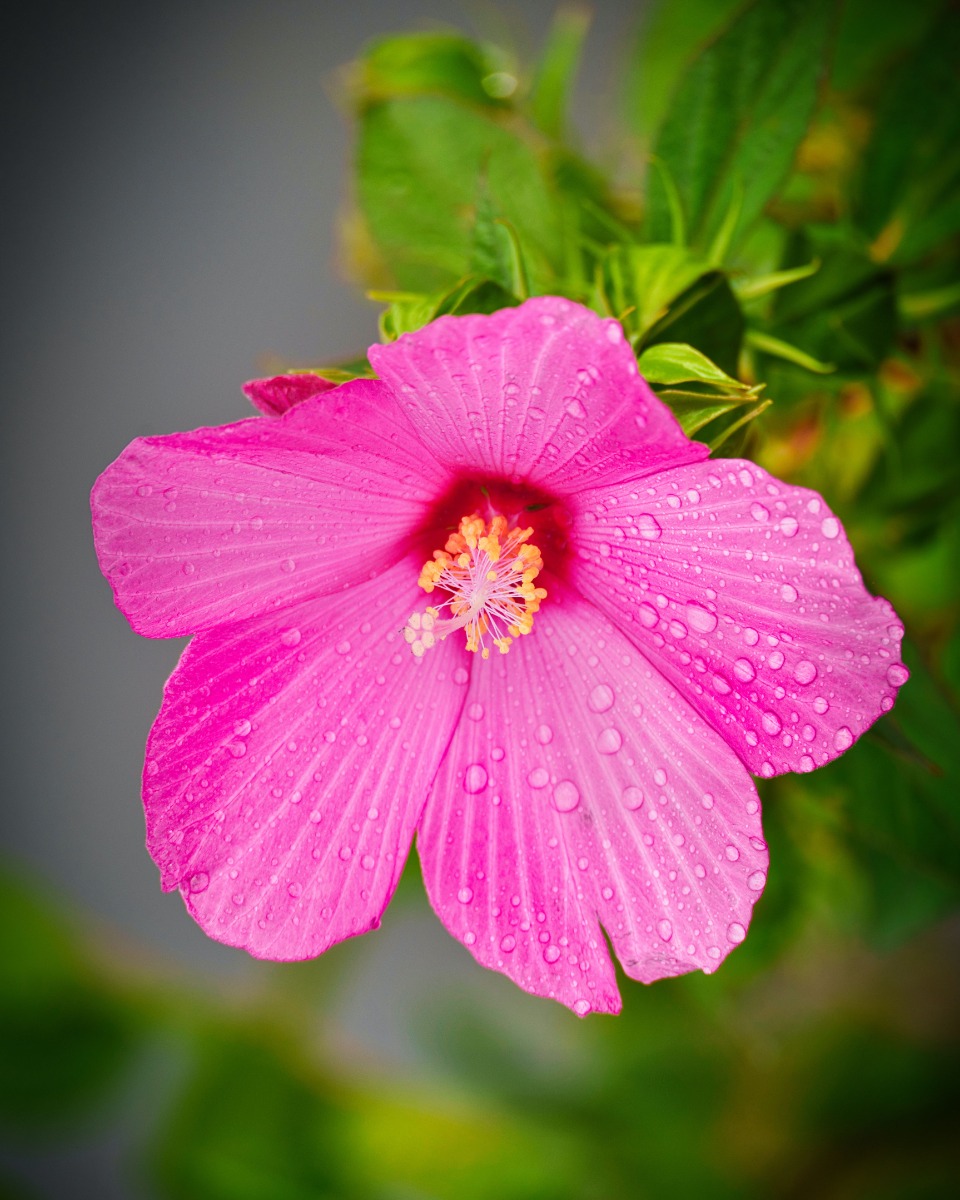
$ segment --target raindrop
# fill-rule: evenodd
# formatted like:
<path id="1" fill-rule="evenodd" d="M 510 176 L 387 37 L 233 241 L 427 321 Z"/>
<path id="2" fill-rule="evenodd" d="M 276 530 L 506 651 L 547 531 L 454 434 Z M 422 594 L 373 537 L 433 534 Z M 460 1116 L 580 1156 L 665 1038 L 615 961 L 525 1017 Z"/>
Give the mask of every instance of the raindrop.
<path id="1" fill-rule="evenodd" d="M 774 735 L 780 732 L 782 728 L 782 722 L 775 712 L 767 711 L 762 714 L 761 722 L 763 730 L 768 734 Z"/>
<path id="2" fill-rule="evenodd" d="M 560 949 L 553 944 L 546 946 L 543 952 L 543 959 L 549 964 L 553 964 L 559 959 L 561 954 Z"/>
<path id="3" fill-rule="evenodd" d="M 595 686 L 588 699 L 588 704 L 591 710 L 597 713 L 602 713 L 609 710 L 613 706 L 615 698 L 614 693 L 610 686 L 604 683 Z"/>
<path id="4" fill-rule="evenodd" d="M 835 539 L 839 536 L 841 529 L 839 521 L 834 517 L 831 516 L 824 519 L 821 525 L 821 531 L 823 536 L 831 540 Z"/>
<path id="5" fill-rule="evenodd" d="M 794 603 L 798 598 L 798 593 L 796 588 L 792 585 L 788 583 L 783 583 L 780 589 L 781 598 L 788 603 Z"/>
<path id="6" fill-rule="evenodd" d="M 510 953 L 516 948 L 516 938 L 512 935 L 508 934 L 503 937 L 500 942 L 500 949 L 506 953 Z"/>
<path id="7" fill-rule="evenodd" d="M 774 650 L 768 657 L 767 664 L 772 670 L 779 670 L 783 665 L 785 660 L 783 653 L 778 650 Z"/>
<path id="8" fill-rule="evenodd" d="M 569 812 L 574 810 L 580 802 L 580 794 L 576 785 L 570 780 L 562 780 L 556 784 L 553 790 L 553 803 L 559 812 Z"/>
<path id="9" fill-rule="evenodd" d="M 758 870 L 750 874 L 747 879 L 747 885 L 750 890 L 758 892 L 762 891 L 766 882 L 766 873 Z"/>
<path id="10" fill-rule="evenodd" d="M 537 741 L 542 745 L 547 745 L 552 741 L 553 735 L 553 730 L 548 724 L 542 724 L 537 727 L 535 734 Z"/>
<path id="11" fill-rule="evenodd" d="M 792 538 L 798 532 L 799 524 L 797 520 L 791 516 L 785 516 L 779 523 L 780 530 L 785 537 Z"/>
<path id="12" fill-rule="evenodd" d="M 472 900 L 474 895 L 473 891 L 470 887 L 466 886 L 461 888 L 460 888 L 457 894 L 457 898 L 460 903 L 465 905 L 470 903 Z"/>
<path id="13" fill-rule="evenodd" d="M 528 774 L 527 781 L 530 786 L 535 789 L 539 789 L 545 787 L 549 781 L 549 773 L 544 767 L 540 766 L 532 769 Z"/>
<path id="14" fill-rule="evenodd" d="M 656 768 L 653 774 L 654 782 L 660 787 L 666 786 L 667 778 L 667 772 L 661 768 Z"/>
<path id="15" fill-rule="evenodd" d="M 712 633 L 716 629 L 718 622 L 717 615 L 696 602 L 691 601 L 686 604 L 685 611 L 690 626 L 698 632 L 706 634 Z"/>
<path id="16" fill-rule="evenodd" d="M 622 745 L 622 737 L 619 731 L 613 727 L 608 727 L 601 731 L 597 739 L 597 748 L 600 753 L 606 755 L 611 755 L 617 753 L 620 749 Z"/>
<path id="17" fill-rule="evenodd" d="M 636 524 L 640 537 L 645 540 L 656 540 L 660 538 L 662 534 L 662 528 L 658 521 L 650 513 L 640 513 L 636 519 Z"/>
<path id="18" fill-rule="evenodd" d="M 751 505 L 750 512 L 754 520 L 758 522 L 764 522 L 768 520 L 770 515 L 768 509 L 760 503 L 756 502 Z"/>
<path id="19" fill-rule="evenodd" d="M 848 749 L 853 743 L 854 737 L 850 729 L 846 726 L 842 726 L 835 732 L 834 743 L 836 750 L 843 752 Z"/>
<path id="20" fill-rule="evenodd" d="M 643 805 L 644 797 L 642 790 L 638 786 L 630 785 L 624 789 L 621 795 L 621 800 L 624 806 L 629 810 L 634 811 L 638 809 Z"/>
<path id="21" fill-rule="evenodd" d="M 472 763 L 467 766 L 464 777 L 463 785 L 464 791 L 470 794 L 476 794 L 480 792 L 487 786 L 488 776 L 486 768 L 481 763 Z"/>
<path id="22" fill-rule="evenodd" d="M 473 702 L 467 709 L 467 716 L 472 720 L 479 721 L 483 718 L 484 712 L 483 705 L 477 702 Z"/>
<path id="23" fill-rule="evenodd" d="M 189 880 L 188 886 L 190 893 L 196 894 L 205 891 L 209 884 L 209 876 L 207 872 L 201 871 L 192 875 Z"/>
<path id="24" fill-rule="evenodd" d="M 250 721 L 246 719 L 237 719 L 234 724 L 234 733 L 239 737 L 246 737 L 251 731 L 252 726 Z"/>
<path id="25" fill-rule="evenodd" d="M 818 670 L 815 664 L 809 660 L 802 660 L 797 663 L 794 672 L 794 677 L 797 682 L 803 686 L 807 686 L 817 678 Z"/>
<path id="26" fill-rule="evenodd" d="M 591 1006 L 589 1001 L 585 999 L 580 999 L 574 1002 L 573 1008 L 576 1014 L 580 1016 L 584 1016 L 591 1011 Z"/>
<path id="27" fill-rule="evenodd" d="M 659 623 L 659 615 L 653 605 L 643 601 L 638 607 L 637 614 L 640 622 L 644 627 L 652 629 Z"/>
<path id="28" fill-rule="evenodd" d="M 297 628 L 290 628 L 283 631 L 280 636 L 281 643 L 288 647 L 293 647 L 299 644 L 301 640 L 301 631 Z"/>
<path id="29" fill-rule="evenodd" d="M 750 682 L 756 677 L 756 671 L 754 665 L 749 659 L 743 658 L 738 658 L 734 664 L 734 674 L 736 678 L 742 682 Z"/>
<path id="30" fill-rule="evenodd" d="M 657 924 L 657 931 L 661 939 L 666 942 L 670 941 L 673 935 L 672 923 L 667 919 L 662 919 Z"/>
<path id="31" fill-rule="evenodd" d="M 746 938 L 746 931 L 743 925 L 738 922 L 732 922 L 727 929 L 727 937 L 729 941 L 735 944 L 741 943 Z"/>
<path id="32" fill-rule="evenodd" d="M 902 686 L 909 679 L 909 672 L 907 668 L 900 664 L 893 664 L 887 669 L 886 676 L 888 682 L 891 686 L 898 687 Z"/>
<path id="33" fill-rule="evenodd" d="M 740 857 L 740 852 L 738 848 L 732 844 L 728 844 L 725 848 L 725 855 L 728 860 L 732 862 L 738 861 Z"/>
<path id="34" fill-rule="evenodd" d="M 676 640 L 681 640 L 687 637 L 688 633 L 688 629 L 681 621 L 674 619 L 669 622 L 669 632 Z"/>

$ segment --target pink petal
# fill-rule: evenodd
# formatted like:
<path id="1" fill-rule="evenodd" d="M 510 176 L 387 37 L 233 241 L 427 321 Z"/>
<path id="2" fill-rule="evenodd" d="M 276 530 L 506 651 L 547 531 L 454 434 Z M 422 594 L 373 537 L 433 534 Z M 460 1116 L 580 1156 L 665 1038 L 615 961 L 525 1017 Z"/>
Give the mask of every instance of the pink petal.
<path id="1" fill-rule="evenodd" d="M 627 974 L 645 982 L 699 968 L 710 972 L 745 935 L 753 904 L 764 885 L 767 863 L 756 791 L 736 755 L 596 608 L 553 578 L 533 631 L 513 644 L 508 655 L 474 663 L 465 710 L 422 817 L 417 842 L 429 896 L 443 922 L 483 965 L 503 972 L 529 992 L 556 998 L 579 1013 L 618 1010 L 620 1001 L 599 924 L 603 925 Z"/>
<path id="2" fill-rule="evenodd" d="M 333 389 L 336 385 L 319 376 L 309 372 L 300 372 L 295 374 L 280 375 L 269 378 L 251 380 L 243 385 L 243 392 L 255 407 L 268 416 L 280 416 L 291 408 L 305 400 Z"/>
<path id="3" fill-rule="evenodd" d="M 667 472 L 636 487 L 583 493 L 577 501 L 573 583 L 603 609 L 729 743 L 753 772 L 768 776 L 785 771 L 812 770 L 847 749 L 894 701 L 896 690 L 908 678 L 900 656 L 901 625 L 889 603 L 866 592 L 841 525 L 817 493 L 780 483 L 754 464 L 741 460 L 716 460 Z"/>
<path id="4" fill-rule="evenodd" d="M 583 306 L 555 297 L 540 297 L 488 316 L 444 317 L 390 345 L 370 347 L 369 358 L 377 373 L 393 387 L 431 454 L 452 469 L 490 474 L 562 491 L 597 481 L 644 474 L 668 464 L 705 458 L 707 450 L 685 438 L 672 415 L 638 375 L 635 358 L 618 321 L 601 319 Z"/>
<path id="5" fill-rule="evenodd" d="M 399 631 L 406 614 L 419 604 L 418 563 L 408 558 L 378 578 L 341 593 L 199 636 L 191 643 L 166 688 L 163 706 L 149 739 L 143 784 L 149 846 L 167 890 L 179 886 L 193 916 L 210 936 L 270 959 L 300 959 L 315 956 L 338 941 L 377 926 L 401 871 L 416 822 L 466 694 L 465 650 L 451 640 L 433 650 L 428 664 L 413 658 Z"/>
<path id="6" fill-rule="evenodd" d="M 237 424 L 134 441 L 97 481 L 92 496 L 95 540 L 102 570 L 114 589 L 116 602 L 136 631 L 149 636 L 173 636 L 240 620 L 362 581 L 396 561 L 409 550 L 409 537 L 450 481 L 446 473 L 432 462 L 387 388 L 378 381 L 355 381 L 299 405 L 276 421 L 252 419 Z"/>

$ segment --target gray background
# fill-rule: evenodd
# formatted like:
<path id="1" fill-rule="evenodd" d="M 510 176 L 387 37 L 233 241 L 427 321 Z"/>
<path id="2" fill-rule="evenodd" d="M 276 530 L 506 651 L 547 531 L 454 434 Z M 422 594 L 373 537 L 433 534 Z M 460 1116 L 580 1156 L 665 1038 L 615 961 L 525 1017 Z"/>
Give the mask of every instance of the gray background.
<path id="1" fill-rule="evenodd" d="M 147 642 L 129 631 L 96 567 L 89 527 L 88 492 L 96 476 L 133 437 L 235 420 L 250 414 L 239 384 L 269 368 L 271 355 L 290 363 L 317 363 L 352 354 L 376 339 L 376 310 L 336 268 L 335 226 L 349 187 L 350 121 L 334 104 L 335 72 L 373 36 L 446 22 L 537 48 L 554 5 L 550 0 L 506 6 L 359 0 L 343 6 L 304 1 L 207 0 L 201 3 L 33 5 L 23 11 L 4 78 L 14 119 L 5 162 L 3 319 L 5 400 L 3 535 L 6 586 L 5 855 L 96 925 L 123 958 L 216 987 L 248 985 L 262 965 L 205 938 L 188 918 L 178 896 L 163 896 L 144 846 L 139 781 L 145 737 L 183 642 Z M 337 1019 L 342 1040 L 373 1060 L 417 1069 L 404 1024 L 427 980 L 468 981 L 513 1005 L 513 988 L 479 970 L 422 906 L 414 905 L 369 940 Z M 639 9 L 635 3 L 598 4 L 579 96 L 578 120 L 594 148 L 612 121 L 613 83 Z M 540 1004 L 533 1025 L 549 1022 Z"/>

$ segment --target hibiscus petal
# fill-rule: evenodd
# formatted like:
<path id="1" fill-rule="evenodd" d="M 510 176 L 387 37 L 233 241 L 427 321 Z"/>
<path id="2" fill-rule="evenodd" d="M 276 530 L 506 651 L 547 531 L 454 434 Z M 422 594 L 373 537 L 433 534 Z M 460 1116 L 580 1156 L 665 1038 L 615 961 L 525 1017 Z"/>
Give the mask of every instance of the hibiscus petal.
<path id="1" fill-rule="evenodd" d="M 755 789 L 739 758 L 598 610 L 553 579 L 534 631 L 512 645 L 509 655 L 474 664 L 466 707 L 421 820 L 417 843 L 429 896 L 444 924 L 485 966 L 504 972 L 528 992 L 556 998 L 577 1011 L 618 1011 L 620 1002 L 600 923 L 628 975 L 645 982 L 699 968 L 709 972 L 744 938 L 753 904 L 765 884 L 767 859 Z"/>
<path id="2" fill-rule="evenodd" d="M 867 593 L 840 523 L 817 493 L 778 482 L 753 463 L 740 460 L 716 460 L 665 473 L 636 487 L 583 493 L 576 501 L 573 583 L 602 608 L 728 741 L 752 771 L 763 775 L 810 770 L 838 756 L 893 704 L 896 690 L 907 678 L 898 647 L 903 630 L 890 604 Z"/>
<path id="3" fill-rule="evenodd" d="M 388 345 L 371 347 L 368 355 L 376 371 L 396 391 L 424 442 L 439 461 L 454 469 L 496 475 L 564 492 L 594 482 L 644 474 L 668 464 L 704 458 L 708 450 L 685 438 L 672 415 L 638 374 L 635 358 L 618 321 L 601 319 L 582 306 L 557 297 L 540 297 L 487 316 L 445 317 Z"/>
<path id="4" fill-rule="evenodd" d="M 280 416 L 291 408 L 307 399 L 333 389 L 337 385 L 310 372 L 295 373 L 248 381 L 243 386 L 243 392 L 254 406 L 267 416 Z"/>
<path id="5" fill-rule="evenodd" d="M 138 633 L 158 637 L 179 635 L 242 619 L 366 580 L 407 553 L 409 536 L 450 482 L 444 470 L 432 463 L 389 390 L 379 381 L 357 381 L 300 404 L 275 422 L 255 418 L 223 427 L 135 440 L 99 479 L 92 494 L 95 539 L 101 568 L 114 589 L 116 603 Z"/>
<path id="6" fill-rule="evenodd" d="M 377 578 L 343 593 L 196 637 L 166 687 L 163 705 L 148 742 L 144 787 L 149 849 L 161 870 L 164 889 L 180 887 L 192 915 L 211 936 L 261 957 L 281 959 L 311 958 L 338 941 L 377 926 L 399 876 L 420 811 L 461 708 L 466 688 L 465 650 L 452 639 L 433 650 L 428 664 L 414 658 L 400 633 L 403 615 L 416 605 L 418 564 L 409 559 Z"/>

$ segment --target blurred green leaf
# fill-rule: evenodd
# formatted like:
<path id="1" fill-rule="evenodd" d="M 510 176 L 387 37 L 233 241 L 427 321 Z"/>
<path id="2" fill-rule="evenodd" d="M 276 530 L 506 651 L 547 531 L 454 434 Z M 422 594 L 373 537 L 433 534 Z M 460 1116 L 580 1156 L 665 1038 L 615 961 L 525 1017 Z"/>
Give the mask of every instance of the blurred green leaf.
<path id="1" fill-rule="evenodd" d="M 632 339 L 639 339 L 660 319 L 665 316 L 672 302 L 699 280 L 710 273 L 709 265 L 683 248 L 670 244 L 635 246 L 613 246 L 603 260 L 600 287 L 605 311 L 622 319 Z"/>
<path id="2" fill-rule="evenodd" d="M 647 330 L 640 343 L 646 347 L 666 342 L 690 344 L 707 356 L 729 375 L 736 375 L 745 326 L 743 313 L 723 272 L 711 271 L 704 275 L 672 301 L 666 313 Z"/>
<path id="3" fill-rule="evenodd" d="M 820 269 L 820 262 L 815 258 L 811 263 L 783 270 L 768 273 L 761 275 L 732 280 L 732 285 L 735 293 L 741 302 L 745 302 L 763 297 L 815 274 Z"/>
<path id="4" fill-rule="evenodd" d="M 119 1080 L 140 1043 L 142 1022 L 138 1011 L 120 995 L 113 994 L 95 978 L 69 927 L 34 898 L 30 889 L 9 875 L 0 876 L 0 909 L 5 915 L 0 927 L 0 957 L 5 965 L 0 980 L 0 1125 L 32 1134 L 89 1114 Z"/>
<path id="5" fill-rule="evenodd" d="M 432 292 L 448 287 L 469 271 L 481 181 L 498 215 L 511 225 L 522 242 L 534 291 L 550 291 L 563 258 L 560 208 L 544 174 L 540 153 L 530 140 L 479 113 L 445 98 L 419 97 L 374 104 L 363 113 L 357 157 L 359 203 L 370 237 L 390 276 L 400 288 L 414 292 Z"/>
<path id="6" fill-rule="evenodd" d="M 386 38 L 373 43 L 353 70 L 352 86 L 363 104 L 401 96 L 440 95 L 482 106 L 499 107 L 505 103 L 503 75 L 507 64 L 503 55 L 490 46 L 482 46 L 457 33 L 434 31 Z"/>
<path id="7" fill-rule="evenodd" d="M 731 244 L 751 226 L 786 175 L 813 113 L 831 24 L 832 0 L 756 0 L 695 60 L 683 78 L 654 144 L 654 152 L 666 165 L 678 189 L 691 245 L 705 252 L 729 212 L 738 187 L 742 188 L 742 200 Z M 647 236 L 654 242 L 670 237 L 670 203 L 656 173 L 649 176 Z"/>
<path id="8" fill-rule="evenodd" d="M 272 1044 L 258 1028 L 245 1029 L 227 1022 L 202 1028 L 196 1070 L 186 1090 L 155 1139 L 151 1157 L 160 1194 L 173 1200 L 330 1200 L 357 1194 L 347 1177 L 341 1147 L 343 1136 L 342 1114 L 327 1084 L 297 1061 L 297 1050 Z"/>
<path id="9" fill-rule="evenodd" d="M 559 7 L 552 21 L 536 72 L 529 102 L 534 122 L 551 138 L 559 139 L 564 134 L 567 109 L 580 58 L 583 42 L 590 24 L 591 12 L 586 6 L 566 4 Z"/>
<path id="10" fill-rule="evenodd" d="M 952 6 L 946 6 L 912 56 L 902 63 L 893 81 L 886 86 L 870 143 L 866 151 L 854 213 L 860 225 L 871 239 L 878 238 L 883 245 L 882 256 L 909 262 L 960 229 L 960 75 L 956 69 L 960 54 L 960 23 Z"/>

